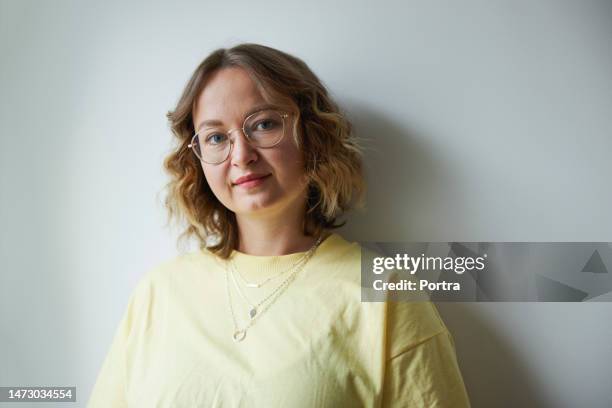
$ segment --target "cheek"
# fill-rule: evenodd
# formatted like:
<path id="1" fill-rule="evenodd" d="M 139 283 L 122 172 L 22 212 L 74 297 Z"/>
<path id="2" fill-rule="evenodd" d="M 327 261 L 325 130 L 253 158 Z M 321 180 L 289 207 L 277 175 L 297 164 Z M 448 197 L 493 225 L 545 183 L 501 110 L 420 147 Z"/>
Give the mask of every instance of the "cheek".
<path id="1" fill-rule="evenodd" d="M 280 151 L 272 157 L 270 161 L 274 163 L 277 177 L 280 183 L 285 186 L 299 187 L 301 179 L 305 176 L 305 167 L 303 158 L 300 152 L 294 149 L 287 151 Z"/>
<path id="2" fill-rule="evenodd" d="M 305 172 L 305 166 L 304 155 L 302 151 L 297 148 L 298 147 L 293 146 L 290 153 L 288 155 L 290 159 L 289 161 L 289 165 L 291 169 L 294 174 L 301 174 Z"/>
<path id="3" fill-rule="evenodd" d="M 304 169 L 304 154 L 295 144 L 295 143 L 291 137 L 287 137 L 281 145 L 279 149 L 271 151 L 272 159 L 277 165 L 287 169 L 294 173 L 295 172 Z"/>
<path id="4" fill-rule="evenodd" d="M 203 171 L 207 182 L 214 194 L 218 197 L 227 194 L 226 191 L 225 174 L 223 168 L 219 166 L 211 166 L 203 165 Z"/>

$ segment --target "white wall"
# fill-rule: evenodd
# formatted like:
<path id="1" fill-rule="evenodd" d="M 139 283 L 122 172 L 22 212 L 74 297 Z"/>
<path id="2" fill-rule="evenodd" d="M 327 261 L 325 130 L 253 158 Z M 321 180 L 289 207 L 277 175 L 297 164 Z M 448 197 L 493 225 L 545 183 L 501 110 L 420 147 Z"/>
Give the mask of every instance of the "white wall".
<path id="1" fill-rule="evenodd" d="M 165 117 L 195 66 L 214 48 L 257 41 L 300 56 L 319 75 L 354 121 L 358 133 L 376 141 L 366 160 L 369 181 L 368 213 L 357 213 L 341 232 L 351 240 L 370 241 L 612 241 L 612 190 L 610 186 L 612 139 L 612 2 L 601 1 L 405 1 L 401 2 L 311 1 L 162 3 L 0 0 L 0 223 L 0 343 L 0 385 L 77 385 L 80 407 L 86 401 L 134 282 L 150 267 L 176 253 L 174 232 L 163 228 L 165 214 L 157 196 L 166 180 L 160 165 L 171 144 Z M 612 407 L 612 304 L 530 303 L 446 304 L 438 305 L 454 336 L 464 377 L 474 406 Z"/>

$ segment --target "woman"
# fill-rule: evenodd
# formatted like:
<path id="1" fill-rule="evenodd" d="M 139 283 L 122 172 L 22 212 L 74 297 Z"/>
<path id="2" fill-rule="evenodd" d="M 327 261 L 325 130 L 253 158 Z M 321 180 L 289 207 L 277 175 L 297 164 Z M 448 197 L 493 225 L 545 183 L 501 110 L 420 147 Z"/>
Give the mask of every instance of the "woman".
<path id="1" fill-rule="evenodd" d="M 317 77 L 300 59 L 268 47 L 255 44 L 242 44 L 232 48 L 216 50 L 201 63 L 188 82 L 176 108 L 167 115 L 179 145 L 164 163 L 171 177 L 166 203 L 170 216 L 185 217 L 188 227 L 180 237 L 197 237 L 201 250 L 184 254 L 163 263 L 147 273 L 134 290 L 90 398 L 89 407 L 294 407 L 469 406 L 450 334 L 431 303 L 361 302 L 360 271 L 361 247 L 334 232 L 337 218 L 354 206 L 362 206 L 365 189 L 362 172 L 361 149 L 351 133 L 352 128 Z"/>

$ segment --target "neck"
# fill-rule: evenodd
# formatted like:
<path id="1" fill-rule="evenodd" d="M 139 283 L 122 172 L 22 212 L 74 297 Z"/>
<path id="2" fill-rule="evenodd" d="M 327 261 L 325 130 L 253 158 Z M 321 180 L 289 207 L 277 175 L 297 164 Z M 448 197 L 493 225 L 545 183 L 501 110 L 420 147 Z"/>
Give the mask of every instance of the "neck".
<path id="1" fill-rule="evenodd" d="M 304 235 L 302 218 L 295 218 L 293 223 L 286 219 L 267 220 L 241 217 L 239 215 L 236 217 L 238 226 L 239 238 L 238 251 L 246 254 L 260 256 L 276 256 L 308 251 L 315 244 L 317 237 Z M 328 235 L 324 233 L 324 238 Z"/>

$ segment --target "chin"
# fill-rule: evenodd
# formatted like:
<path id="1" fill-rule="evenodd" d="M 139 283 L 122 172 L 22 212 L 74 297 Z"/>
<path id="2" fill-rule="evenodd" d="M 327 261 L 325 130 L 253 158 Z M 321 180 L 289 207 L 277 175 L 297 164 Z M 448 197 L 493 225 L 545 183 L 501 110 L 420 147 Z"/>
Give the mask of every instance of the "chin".
<path id="1" fill-rule="evenodd" d="M 259 198 L 248 202 L 244 202 L 243 205 L 237 206 L 237 213 L 244 214 L 244 215 L 260 213 L 268 211 L 273 209 L 278 201 L 268 198 Z"/>

